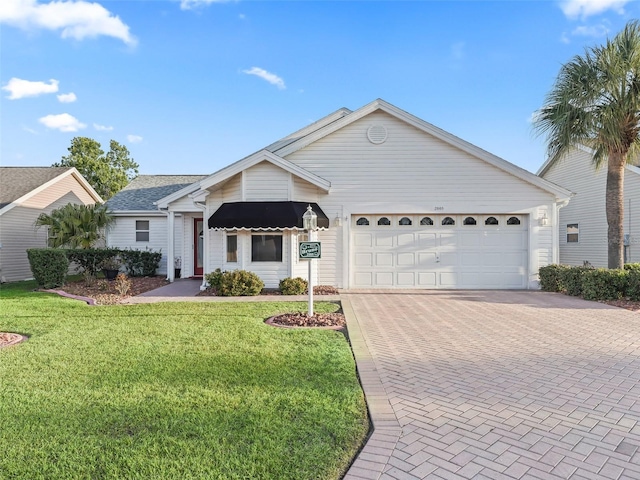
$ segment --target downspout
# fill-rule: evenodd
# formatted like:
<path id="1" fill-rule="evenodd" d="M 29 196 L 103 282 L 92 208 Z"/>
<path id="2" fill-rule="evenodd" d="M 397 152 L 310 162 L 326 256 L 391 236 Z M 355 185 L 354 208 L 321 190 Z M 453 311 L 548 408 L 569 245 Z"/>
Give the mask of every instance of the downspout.
<path id="1" fill-rule="evenodd" d="M 569 199 L 565 199 L 556 203 L 554 211 L 554 217 L 552 220 L 553 243 L 553 247 L 552 264 L 559 264 L 559 240 L 560 236 L 559 231 L 560 224 L 559 223 L 560 213 L 560 209 L 564 207 L 569 203 Z"/>

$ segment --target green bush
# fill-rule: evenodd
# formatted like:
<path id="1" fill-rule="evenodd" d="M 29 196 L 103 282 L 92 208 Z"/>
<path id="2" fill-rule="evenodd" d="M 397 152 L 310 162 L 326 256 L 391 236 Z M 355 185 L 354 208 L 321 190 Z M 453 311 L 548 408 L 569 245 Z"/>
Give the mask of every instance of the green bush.
<path id="1" fill-rule="evenodd" d="M 635 269 L 627 269 L 627 278 L 624 295 L 626 297 L 633 301 L 640 301 L 640 268 Z M 639 263 L 634 265 L 640 265 Z"/>
<path id="2" fill-rule="evenodd" d="M 264 284 L 260 278 L 255 273 L 242 270 L 235 270 L 222 273 L 220 281 L 220 287 L 217 293 L 223 296 L 252 296 L 259 295 L 264 287 Z"/>
<path id="3" fill-rule="evenodd" d="M 629 263 L 631 264 L 626 264 L 624 265 L 624 269 L 630 271 L 636 271 L 640 272 L 640 263 Z"/>
<path id="4" fill-rule="evenodd" d="M 560 276 L 559 280 L 563 290 L 566 294 L 574 296 L 582 296 L 582 280 L 584 273 L 594 269 L 591 267 L 577 266 L 575 267 L 570 267 L 559 270 Z"/>
<path id="5" fill-rule="evenodd" d="M 298 277 L 294 278 L 288 277 L 289 278 L 282 279 L 279 283 L 279 289 L 283 295 L 301 295 L 306 293 L 308 288 L 308 283 L 305 279 Z"/>
<path id="6" fill-rule="evenodd" d="M 101 270 L 103 262 L 115 257 L 120 253 L 120 249 L 110 248 L 88 248 L 86 249 L 71 249 L 65 250 L 67 257 L 69 261 L 76 264 L 81 268 L 83 273 L 86 278 L 94 278 L 97 272 Z"/>
<path id="7" fill-rule="evenodd" d="M 210 287 L 219 292 L 221 284 L 222 277 L 225 272 L 221 271 L 218 267 L 216 270 L 205 275 L 205 279 Z"/>
<path id="8" fill-rule="evenodd" d="M 539 270 L 540 286 L 543 291 L 554 292 L 562 292 L 564 289 L 561 279 L 564 271 L 570 268 L 572 268 L 565 265 L 552 264 L 547 266 L 541 267 Z"/>
<path id="9" fill-rule="evenodd" d="M 627 286 L 628 271 L 620 269 L 611 269 L 600 268 L 596 269 L 589 269 L 582 272 L 581 281 L 581 289 L 583 298 L 589 300 L 613 300 L 621 298 L 624 294 Z"/>
<path id="10" fill-rule="evenodd" d="M 120 256 L 129 276 L 135 277 L 154 276 L 159 267 L 162 256 L 160 251 L 156 252 L 149 250 L 138 250 L 129 249 L 125 250 L 119 250 Z"/>
<path id="11" fill-rule="evenodd" d="M 58 249 L 27 249 L 27 253 L 32 273 L 37 283 L 40 287 L 48 289 L 58 287 L 64 284 L 69 267 L 69 261 L 64 250 Z"/>

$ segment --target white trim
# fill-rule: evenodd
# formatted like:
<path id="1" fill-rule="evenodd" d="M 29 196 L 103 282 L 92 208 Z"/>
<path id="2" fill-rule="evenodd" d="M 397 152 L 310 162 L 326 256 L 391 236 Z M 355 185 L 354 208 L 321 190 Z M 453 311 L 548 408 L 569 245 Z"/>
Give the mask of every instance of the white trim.
<path id="1" fill-rule="evenodd" d="M 75 167 L 70 167 L 68 170 L 32 190 L 0 209 L 0 215 L 4 214 L 23 203 L 27 200 L 48 188 L 56 183 L 69 176 L 72 175 L 94 200 L 98 204 L 102 204 L 105 202 L 102 198 L 80 173 Z"/>

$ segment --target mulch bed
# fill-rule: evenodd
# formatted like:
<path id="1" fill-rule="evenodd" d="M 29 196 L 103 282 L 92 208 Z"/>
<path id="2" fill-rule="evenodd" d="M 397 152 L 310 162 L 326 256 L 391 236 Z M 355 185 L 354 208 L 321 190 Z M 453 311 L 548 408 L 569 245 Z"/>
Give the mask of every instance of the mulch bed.
<path id="1" fill-rule="evenodd" d="M 338 289 L 332 286 L 324 285 L 320 285 L 318 286 L 314 286 L 314 295 L 335 295 L 339 294 Z M 278 289 L 270 288 L 272 289 L 266 288 L 261 291 L 260 295 L 269 295 L 278 296 L 283 294 Z M 199 293 L 198 296 L 216 296 L 217 294 L 215 290 L 216 289 L 208 288 L 207 289 Z"/>
<path id="2" fill-rule="evenodd" d="M 289 313 L 272 317 L 266 321 L 267 324 L 285 327 L 316 327 L 338 329 L 347 327 L 345 317 L 342 313 L 332 313 L 316 314 L 310 318 L 304 313 Z"/>
<path id="3" fill-rule="evenodd" d="M 164 276 L 155 276 L 153 277 L 127 277 L 131 283 L 131 287 L 129 291 L 126 295 L 121 295 L 116 289 L 116 282 L 103 279 L 97 279 L 88 283 L 83 280 L 67 283 L 58 289 L 73 295 L 85 297 L 89 297 L 95 299 L 97 304 L 102 305 L 111 305 L 120 303 L 123 299 L 140 294 L 153 289 L 159 288 L 169 283 Z"/>

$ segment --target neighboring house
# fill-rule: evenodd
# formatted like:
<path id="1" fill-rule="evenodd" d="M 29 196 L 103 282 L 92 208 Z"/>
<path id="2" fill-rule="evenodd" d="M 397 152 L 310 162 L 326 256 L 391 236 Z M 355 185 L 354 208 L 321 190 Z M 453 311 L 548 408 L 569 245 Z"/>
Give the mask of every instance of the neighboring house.
<path id="1" fill-rule="evenodd" d="M 107 246 L 121 248 L 148 249 L 155 251 L 161 251 L 163 254 L 158 274 L 167 274 L 167 257 L 166 253 L 168 242 L 167 213 L 158 209 L 155 203 L 163 198 L 204 179 L 207 175 L 139 175 L 122 190 L 108 200 L 106 204 L 110 213 L 117 218 L 116 223 L 107 233 Z M 182 253 L 183 224 L 178 213 L 178 221 L 174 223 L 174 251 Z M 181 257 L 179 253 L 173 257 Z M 173 263 L 168 270 L 173 268 Z"/>
<path id="2" fill-rule="evenodd" d="M 565 157 L 555 161 L 548 160 L 538 171 L 538 176 L 571 190 L 575 194 L 570 203 L 559 211 L 560 263 L 570 265 L 582 265 L 587 261 L 597 267 L 608 267 L 608 228 L 605 206 L 607 168 L 606 164 L 596 171 L 593 165 L 592 151 L 584 146 L 573 151 Z M 627 164 L 625 173 L 624 190 L 624 219 L 625 241 L 624 254 L 626 263 L 640 262 L 640 167 Z"/>
<path id="3" fill-rule="evenodd" d="M 257 273 L 268 287 L 277 287 L 280 279 L 287 277 L 307 277 L 307 261 L 298 259 L 298 243 L 308 238 L 302 227 L 302 215 L 309 204 L 318 215 L 322 256 L 314 273 L 314 283 L 352 289 L 401 288 L 538 288 L 537 275 L 539 267 L 557 261 L 557 206 L 568 202 L 570 192 L 456 137 L 384 101 L 377 100 L 353 112 L 343 108 L 249 156 L 156 201 L 157 211 L 137 211 L 119 193 L 109 203 L 123 201 L 117 212 L 119 218 L 109 235 L 109 243 L 122 247 L 162 247 L 166 275 L 173 281 L 173 268 L 166 270 L 166 259 L 182 258 L 182 277 L 200 276 L 219 268 L 223 270 L 244 269 Z"/>
<path id="4" fill-rule="evenodd" d="M 89 205 L 104 201 L 74 167 L 0 167 L 0 281 L 18 281 L 33 278 L 26 252 L 28 248 L 43 248 L 47 246 L 48 231 L 45 227 L 36 229 L 35 222 L 41 213 L 48 213 L 69 203 Z"/>

